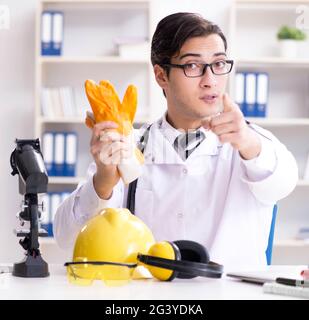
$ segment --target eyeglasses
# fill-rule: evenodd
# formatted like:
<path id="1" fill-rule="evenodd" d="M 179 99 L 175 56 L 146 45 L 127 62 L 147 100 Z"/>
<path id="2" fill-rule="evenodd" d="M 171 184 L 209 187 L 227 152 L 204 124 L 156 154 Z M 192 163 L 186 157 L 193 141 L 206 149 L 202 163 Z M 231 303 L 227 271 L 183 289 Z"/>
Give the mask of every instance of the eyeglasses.
<path id="1" fill-rule="evenodd" d="M 125 284 L 129 282 L 132 278 L 133 273 L 138 264 L 132 263 L 120 263 L 100 261 L 76 261 L 74 262 L 67 262 L 63 265 L 67 268 L 67 276 L 70 283 L 76 284 L 84 286 L 91 285 L 94 280 L 102 280 L 106 285 L 113 286 L 117 286 Z"/>
<path id="2" fill-rule="evenodd" d="M 224 75 L 230 73 L 232 69 L 234 62 L 233 60 L 220 60 L 214 62 L 210 64 L 197 63 L 179 64 L 164 64 L 163 66 L 169 67 L 173 67 L 183 69 L 185 76 L 189 77 L 190 78 L 200 77 L 204 75 L 207 69 L 209 66 L 213 74 L 218 75 Z"/>

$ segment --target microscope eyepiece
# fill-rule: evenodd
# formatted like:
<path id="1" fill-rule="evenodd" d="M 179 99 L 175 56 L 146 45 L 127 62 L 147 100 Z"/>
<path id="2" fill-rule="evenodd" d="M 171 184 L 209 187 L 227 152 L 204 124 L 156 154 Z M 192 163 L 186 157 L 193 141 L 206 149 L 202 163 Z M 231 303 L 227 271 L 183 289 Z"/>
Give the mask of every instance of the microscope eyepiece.
<path id="1" fill-rule="evenodd" d="M 41 152 L 40 147 L 39 139 L 33 140 L 22 140 L 16 139 L 16 149 L 12 153 L 10 159 L 12 170 L 11 175 L 19 174 L 20 179 L 19 188 L 20 195 L 21 194 L 31 193 L 35 194 L 42 193 L 47 193 L 48 177 L 44 163 L 43 157 Z"/>

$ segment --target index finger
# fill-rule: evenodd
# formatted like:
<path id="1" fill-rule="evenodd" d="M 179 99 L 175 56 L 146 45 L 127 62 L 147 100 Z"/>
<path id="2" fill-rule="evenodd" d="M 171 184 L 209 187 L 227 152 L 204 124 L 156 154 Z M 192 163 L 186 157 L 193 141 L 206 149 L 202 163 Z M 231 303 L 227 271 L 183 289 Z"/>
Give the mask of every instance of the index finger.
<path id="1" fill-rule="evenodd" d="M 227 93 L 226 92 L 223 96 L 223 113 L 226 113 L 235 111 L 239 113 L 241 113 L 241 111 L 239 105 L 231 99 Z"/>
<path id="2" fill-rule="evenodd" d="M 234 115 L 230 113 L 221 113 L 211 118 L 210 122 L 210 126 L 212 127 L 233 121 L 234 117 Z"/>

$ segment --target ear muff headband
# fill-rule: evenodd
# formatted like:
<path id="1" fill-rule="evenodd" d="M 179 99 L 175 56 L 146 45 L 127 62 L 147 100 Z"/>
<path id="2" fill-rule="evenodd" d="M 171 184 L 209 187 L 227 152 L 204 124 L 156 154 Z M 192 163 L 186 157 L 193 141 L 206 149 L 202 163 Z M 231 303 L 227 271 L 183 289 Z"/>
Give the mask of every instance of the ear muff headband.
<path id="1" fill-rule="evenodd" d="M 223 266 L 213 262 L 206 263 L 208 264 L 203 263 L 187 261 L 177 261 L 169 259 L 140 254 L 139 253 L 137 257 L 140 262 L 144 263 L 144 264 L 175 271 L 185 273 L 190 275 L 206 277 L 215 278 L 221 278 L 223 271 Z"/>
<path id="2" fill-rule="evenodd" d="M 173 244 L 177 246 L 177 247 L 180 252 L 181 258 L 176 260 L 188 261 L 193 262 L 197 262 L 205 264 L 209 263 L 210 259 L 209 254 L 206 248 L 202 245 L 201 244 L 194 241 L 188 240 L 178 240 L 173 242 Z M 186 279 L 191 279 L 195 277 L 196 276 L 191 274 L 179 272 L 178 271 L 177 278 Z"/>

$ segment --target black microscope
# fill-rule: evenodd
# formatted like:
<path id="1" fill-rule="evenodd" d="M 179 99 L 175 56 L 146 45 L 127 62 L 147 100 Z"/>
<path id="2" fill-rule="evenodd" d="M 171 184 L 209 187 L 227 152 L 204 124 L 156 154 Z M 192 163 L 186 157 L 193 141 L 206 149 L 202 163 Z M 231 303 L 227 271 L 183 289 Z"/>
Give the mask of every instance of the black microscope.
<path id="1" fill-rule="evenodd" d="M 24 196 L 23 210 L 18 215 L 23 226 L 23 221 L 29 221 L 30 225 L 29 230 L 15 230 L 17 237 L 24 237 L 19 242 L 22 247 L 26 250 L 24 259 L 20 262 L 14 264 L 12 275 L 20 277 L 45 277 L 49 276 L 48 264 L 42 258 L 39 248 L 38 236 L 47 237 L 47 232 L 39 227 L 39 221 L 41 214 L 39 210 L 38 198 L 38 194 L 47 193 L 48 177 L 40 147 L 39 139 L 31 140 L 24 140 L 16 139 L 16 148 L 12 153 L 10 159 L 12 170 L 11 175 L 19 174 L 19 193 Z"/>

